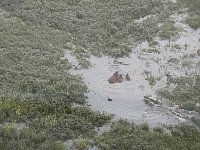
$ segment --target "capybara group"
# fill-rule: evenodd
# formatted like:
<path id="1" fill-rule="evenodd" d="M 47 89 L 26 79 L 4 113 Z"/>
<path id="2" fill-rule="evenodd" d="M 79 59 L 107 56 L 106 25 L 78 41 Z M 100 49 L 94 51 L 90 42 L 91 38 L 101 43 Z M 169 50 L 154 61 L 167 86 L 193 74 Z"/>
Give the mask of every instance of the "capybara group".
<path id="1" fill-rule="evenodd" d="M 116 71 L 108 80 L 109 83 L 111 84 L 118 83 L 122 83 L 124 78 L 123 77 L 121 73 L 120 75 L 118 71 Z M 130 77 L 127 73 L 126 76 L 127 77 L 125 77 L 127 81 L 130 81 Z"/>

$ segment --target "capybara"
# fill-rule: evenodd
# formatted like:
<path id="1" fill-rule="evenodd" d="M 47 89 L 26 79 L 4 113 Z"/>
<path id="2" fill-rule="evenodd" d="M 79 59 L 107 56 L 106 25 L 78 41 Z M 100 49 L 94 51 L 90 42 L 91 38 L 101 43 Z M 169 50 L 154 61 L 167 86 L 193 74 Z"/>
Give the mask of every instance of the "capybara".
<path id="1" fill-rule="evenodd" d="M 118 78 L 118 83 L 122 83 L 123 82 L 123 78 L 121 73 Z"/>
<path id="2" fill-rule="evenodd" d="M 109 83 L 112 84 L 119 82 L 118 81 L 119 75 L 117 70 L 108 80 Z"/>

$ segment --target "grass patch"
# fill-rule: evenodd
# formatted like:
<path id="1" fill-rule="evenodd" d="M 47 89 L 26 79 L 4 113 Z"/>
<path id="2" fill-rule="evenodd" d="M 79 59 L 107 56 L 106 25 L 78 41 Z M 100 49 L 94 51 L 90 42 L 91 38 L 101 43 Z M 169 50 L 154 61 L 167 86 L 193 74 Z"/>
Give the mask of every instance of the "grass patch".
<path id="1" fill-rule="evenodd" d="M 179 64 L 180 60 L 177 58 L 171 58 L 168 60 L 168 64 L 169 63 Z"/>
<path id="2" fill-rule="evenodd" d="M 196 29 L 200 28 L 200 0 L 179 0 L 177 1 L 180 6 L 188 8 L 188 11 L 189 15 L 187 19 L 186 20 L 186 21 L 192 28 Z"/>
<path id="3" fill-rule="evenodd" d="M 159 28 L 158 30 L 157 24 L 166 20 L 173 12 L 176 6 L 169 1 L 151 0 L 124 0 L 113 1 L 111 0 L 104 1 L 98 0 L 94 1 L 90 0 L 85 1 L 77 0 L 73 2 L 70 0 L 49 0 L 45 1 L 39 0 L 34 1 L 28 0 L 18 0 L 17 2 L 14 0 L 6 1 L 8 0 L 1 0 L 0 6 L 14 15 L 20 18 L 24 21 L 33 24 L 38 24 L 52 27 L 55 29 L 64 31 L 70 35 L 70 41 L 75 47 L 75 53 L 84 56 L 80 50 L 80 48 L 90 52 L 91 54 L 99 56 L 104 55 L 109 55 L 115 57 L 120 57 L 128 55 L 131 50 L 131 46 L 132 42 L 139 42 L 147 40 L 150 41 L 157 35 Z M 138 20 L 147 16 L 151 17 L 139 22 Z"/>
<path id="4" fill-rule="evenodd" d="M 43 133 L 55 139 L 63 140 L 76 138 L 80 136 L 87 137 L 91 137 L 96 133 L 94 129 L 108 122 L 112 117 L 106 114 L 102 114 L 98 112 L 91 111 L 88 107 L 85 107 L 86 101 L 85 93 L 87 92 L 87 88 L 80 76 L 71 75 L 68 71 L 71 67 L 67 59 L 62 59 L 64 52 L 65 44 L 71 40 L 71 35 L 62 30 L 58 30 L 49 26 L 38 24 L 33 24 L 29 22 L 25 22 L 20 18 L 14 17 L 7 13 L 0 16 L 0 34 L 2 35 L 0 38 L 0 105 L 0 123 L 26 123 L 26 125 L 37 133 Z M 43 142 L 40 142 L 35 149 L 42 149 Z M 5 148 L 9 147 L 9 141 L 8 145 L 3 144 Z M 74 104 L 78 104 L 79 107 L 74 107 Z M 47 140 L 48 144 L 51 145 L 51 141 Z M 1 138 L 4 140 L 5 136 Z M 26 145 L 21 145 L 25 147 L 26 149 Z"/>
<path id="5" fill-rule="evenodd" d="M 172 131 L 172 135 L 167 134 L 163 132 L 159 129 L 152 130 L 148 130 L 144 129 L 139 126 L 130 123 L 125 121 L 117 121 L 119 122 L 113 124 L 110 131 L 106 132 L 101 135 L 96 137 L 92 140 L 88 141 L 85 141 L 84 143 L 92 146 L 95 145 L 101 149 L 108 150 L 122 150 L 126 149 L 133 150 L 137 150 L 141 149 L 152 150 L 158 149 L 167 150 L 167 149 L 174 150 L 180 149 L 185 150 L 191 149 L 192 150 L 198 149 L 200 148 L 200 144 L 199 138 L 200 140 L 200 135 L 199 130 L 191 126 L 187 125 L 176 126 L 169 130 L 171 130 Z M 180 132 L 180 134 L 176 134 L 172 130 L 176 130 Z M 85 146 L 84 148 L 88 146 L 84 145 Z"/>
<path id="6" fill-rule="evenodd" d="M 196 15 L 192 16 L 189 16 L 186 20 L 186 21 L 189 25 L 190 26 L 194 29 L 196 30 L 197 29 L 200 27 L 200 16 Z"/>
<path id="7" fill-rule="evenodd" d="M 145 80 L 147 80 L 148 81 L 150 86 L 154 86 L 156 83 L 157 79 L 153 76 L 151 72 L 145 70 L 142 74 L 145 75 Z"/>
<path id="8" fill-rule="evenodd" d="M 60 59 L 64 52 L 62 49 L 70 37 L 65 32 L 56 30 L 52 28 L 45 26 L 29 25 L 25 23 L 20 19 L 14 17 L 10 17 L 6 18 L 0 17 L 0 31 L 2 36 L 0 38 L 0 55 L 3 59 L 0 59 L 1 63 L 0 74 L 0 82 L 1 86 L 0 93 L 4 95 L 8 93 L 15 93 L 19 98 L 33 100 L 40 99 L 49 100 L 47 101 L 59 100 L 68 102 L 85 103 L 84 97 L 84 93 L 87 89 L 83 82 L 81 78 L 77 76 L 73 76 L 64 72 L 71 68 L 67 60 L 62 60 Z"/>
<path id="9" fill-rule="evenodd" d="M 0 123 L 11 122 L 25 122 L 29 127 L 34 128 L 37 132 L 42 132 L 44 131 L 50 135 L 59 139 L 69 139 L 77 137 L 81 135 L 84 136 L 89 136 L 95 133 L 94 131 L 95 127 L 99 127 L 106 123 L 108 123 L 112 116 L 106 114 L 102 114 L 98 112 L 92 112 L 89 108 L 85 107 L 73 107 L 63 102 L 59 102 L 57 101 L 49 103 L 48 101 L 22 101 L 18 100 L 14 97 L 1 97 L 0 102 Z"/>
<path id="10" fill-rule="evenodd" d="M 158 49 L 150 48 L 148 49 L 142 49 L 142 52 L 151 53 L 155 53 L 160 54 L 160 51 Z"/>
<path id="11" fill-rule="evenodd" d="M 66 150 L 63 142 L 59 141 L 51 136 L 45 134 L 47 133 L 43 132 L 37 132 L 34 130 L 30 128 L 25 128 L 21 130 L 18 130 L 10 124 L 7 124 L 0 127 L 0 149 L 7 150 L 17 150 L 15 149 L 22 150 L 28 150 L 26 149 L 35 150 Z"/>
<path id="12" fill-rule="evenodd" d="M 178 30 L 175 26 L 175 22 L 167 20 L 167 21 L 164 22 L 163 25 L 161 25 L 160 29 L 159 34 L 158 34 L 160 38 L 164 40 L 169 39 L 172 37 L 174 37 L 178 35 Z"/>
<path id="13" fill-rule="evenodd" d="M 200 82 L 198 82 L 200 78 L 200 77 L 199 75 L 192 77 L 183 77 L 171 79 L 170 82 L 175 84 L 177 86 L 171 90 L 167 89 L 162 89 L 158 91 L 158 95 L 159 95 L 162 97 L 177 103 L 177 104 L 181 104 L 181 107 L 188 110 L 194 110 L 199 112 L 200 108 L 195 105 L 198 103 L 200 103 L 200 98 L 199 100 L 200 94 Z"/>

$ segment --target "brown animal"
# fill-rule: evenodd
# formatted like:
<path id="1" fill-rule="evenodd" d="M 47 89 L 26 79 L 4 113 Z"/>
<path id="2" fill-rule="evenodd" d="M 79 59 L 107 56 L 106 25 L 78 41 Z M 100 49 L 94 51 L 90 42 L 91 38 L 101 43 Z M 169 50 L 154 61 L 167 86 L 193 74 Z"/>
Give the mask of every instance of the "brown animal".
<path id="1" fill-rule="evenodd" d="M 112 84 L 117 83 L 119 78 L 119 75 L 117 70 L 108 80 L 109 83 Z"/>
<path id="2" fill-rule="evenodd" d="M 129 74 L 126 74 L 126 80 L 129 81 L 130 81 L 130 77 Z"/>
<path id="3" fill-rule="evenodd" d="M 123 78 L 121 73 L 118 78 L 118 83 L 122 83 L 123 82 Z"/>

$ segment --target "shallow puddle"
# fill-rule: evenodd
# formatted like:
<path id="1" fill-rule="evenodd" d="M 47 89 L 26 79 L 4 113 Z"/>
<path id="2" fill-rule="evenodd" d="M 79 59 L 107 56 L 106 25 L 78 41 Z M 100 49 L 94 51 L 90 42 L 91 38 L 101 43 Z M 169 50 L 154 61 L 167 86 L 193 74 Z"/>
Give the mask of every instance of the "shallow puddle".
<path id="1" fill-rule="evenodd" d="M 82 74 L 85 82 L 90 90 L 88 94 L 88 101 L 91 105 L 92 109 L 100 111 L 105 111 L 113 114 L 118 118 L 128 119 L 129 120 L 140 123 L 143 122 L 147 122 L 151 125 L 154 125 L 158 123 L 172 124 L 178 121 L 178 118 L 172 117 L 169 115 L 153 107 L 150 107 L 143 102 L 144 95 L 155 95 L 153 88 L 149 84 L 148 82 L 142 74 L 143 71 L 146 67 L 144 62 L 136 57 L 134 53 L 130 58 L 119 59 L 121 60 L 119 61 L 124 63 L 129 65 L 124 65 L 120 63 L 115 64 L 112 58 L 105 57 L 101 58 L 97 58 L 93 57 L 89 60 L 93 63 L 93 67 L 89 69 L 77 70 L 73 70 L 72 73 L 77 74 Z M 110 84 L 108 82 L 108 78 L 117 70 L 125 76 L 127 72 L 131 76 L 131 81 L 123 81 L 122 83 Z M 112 101 L 108 101 L 108 97 L 112 99 Z"/>
<path id="2" fill-rule="evenodd" d="M 200 61 L 196 54 L 196 50 L 200 48 L 200 30 L 194 31 L 182 22 L 185 16 L 178 15 L 180 16 L 171 16 L 177 22 L 176 24 L 179 28 L 183 29 L 178 39 L 176 40 L 161 40 L 158 38 L 154 38 L 158 43 L 157 45 L 151 46 L 146 42 L 134 47 L 132 52 L 129 57 L 122 58 L 115 60 L 113 58 L 105 57 L 98 58 L 93 56 L 89 59 L 93 65 L 90 69 L 71 70 L 71 74 L 79 74 L 83 76 L 83 78 L 89 89 L 88 96 L 88 101 L 93 110 L 103 111 L 114 114 L 118 118 L 128 119 L 137 123 L 147 122 L 150 126 L 154 126 L 158 124 L 174 124 L 187 120 L 171 112 L 169 107 L 164 105 L 165 110 L 155 106 L 151 107 L 144 102 L 144 96 L 147 95 L 156 96 L 155 91 L 166 86 L 167 79 L 166 74 L 170 74 L 174 76 L 185 76 L 196 73 L 198 69 L 197 63 Z M 110 84 L 108 82 L 108 78 L 112 76 L 115 71 L 117 71 L 125 77 L 127 73 L 131 76 L 131 81 L 123 81 L 122 83 Z M 149 85 L 148 76 L 145 72 L 149 74 L 157 80 L 154 86 Z M 160 53 L 149 53 L 144 50 L 157 49 Z M 169 62 L 169 58 L 175 58 L 179 60 L 178 63 L 173 63 Z M 184 61 L 191 61 L 190 67 L 184 66 L 182 65 Z M 191 54 L 195 57 L 185 57 Z M 109 97 L 113 101 L 108 101 Z"/>

